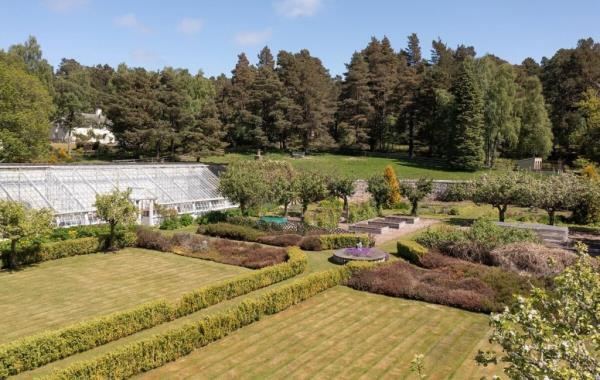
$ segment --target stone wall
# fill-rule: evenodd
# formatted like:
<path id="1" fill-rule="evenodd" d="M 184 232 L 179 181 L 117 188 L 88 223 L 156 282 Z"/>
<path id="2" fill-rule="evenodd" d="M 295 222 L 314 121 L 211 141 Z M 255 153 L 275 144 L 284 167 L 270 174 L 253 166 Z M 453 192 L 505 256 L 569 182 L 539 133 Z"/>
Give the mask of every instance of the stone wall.
<path id="1" fill-rule="evenodd" d="M 367 192 L 368 184 L 366 180 L 355 180 L 355 186 L 356 190 L 352 197 L 350 197 L 350 202 L 363 202 L 369 200 L 371 197 L 369 193 Z M 433 190 L 431 194 L 425 199 L 430 200 L 435 200 L 439 194 L 443 193 L 449 185 L 460 183 L 464 183 L 469 182 L 462 180 L 433 180 Z M 409 183 L 415 183 L 417 180 L 400 180 L 400 182 Z"/>

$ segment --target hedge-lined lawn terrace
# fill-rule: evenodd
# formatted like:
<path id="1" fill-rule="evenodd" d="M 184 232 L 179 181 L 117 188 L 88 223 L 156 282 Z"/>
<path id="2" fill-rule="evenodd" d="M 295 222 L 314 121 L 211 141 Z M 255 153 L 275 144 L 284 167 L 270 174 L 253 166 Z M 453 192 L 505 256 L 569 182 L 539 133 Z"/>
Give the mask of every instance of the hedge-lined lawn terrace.
<path id="1" fill-rule="evenodd" d="M 129 248 L 115 253 L 101 253 L 74 257 L 51 261 L 28 267 L 16 272 L 0 272 L 0 320 L 0 343 L 11 341 L 17 338 L 42 331 L 59 327 L 96 316 L 130 308 L 145 302 L 162 298 L 174 299 L 186 292 L 216 281 L 234 276 L 248 270 L 242 268 L 165 253 L 140 249 Z"/>
<path id="2" fill-rule="evenodd" d="M 331 173 L 350 176 L 355 178 L 366 179 L 377 173 L 383 173 L 385 166 L 392 165 L 399 179 L 416 179 L 422 177 L 437 179 L 471 179 L 482 172 L 467 172 L 453 171 L 436 161 L 423 158 L 419 158 L 412 160 L 401 158 L 367 157 L 320 153 L 307 155 L 303 158 L 291 158 L 289 154 L 269 153 L 264 155 L 264 159 L 289 161 L 297 170 L 314 170 L 323 173 Z M 210 156 L 203 160 L 204 163 L 226 164 L 239 160 L 247 160 L 254 159 L 254 154 L 243 154 L 232 153 L 221 156 Z"/>
<path id="3" fill-rule="evenodd" d="M 145 379 L 258 378 L 282 379 L 297 378 L 417 378 L 408 367 L 415 353 L 425 354 L 427 379 L 469 379 L 501 372 L 497 369 L 478 367 L 473 359 L 478 349 L 487 347 L 488 320 L 486 315 L 467 312 L 456 309 L 361 292 L 338 286 L 289 309 L 238 331 L 223 339 L 165 366 L 139 376 Z"/>

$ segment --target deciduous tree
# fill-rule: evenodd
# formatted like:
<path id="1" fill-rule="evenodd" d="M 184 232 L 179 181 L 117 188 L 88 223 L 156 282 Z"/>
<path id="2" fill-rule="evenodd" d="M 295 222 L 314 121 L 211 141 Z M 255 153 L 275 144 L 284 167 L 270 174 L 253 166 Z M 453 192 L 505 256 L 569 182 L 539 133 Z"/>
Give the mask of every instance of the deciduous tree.
<path id="1" fill-rule="evenodd" d="M 115 250 L 114 244 L 117 226 L 128 225 L 135 223 L 138 217 L 138 209 L 134 203 L 130 200 L 131 192 L 131 188 L 121 192 L 119 189 L 115 189 L 111 192 L 106 194 L 96 194 L 95 206 L 98 217 L 109 224 L 109 238 L 106 247 L 107 250 Z"/>

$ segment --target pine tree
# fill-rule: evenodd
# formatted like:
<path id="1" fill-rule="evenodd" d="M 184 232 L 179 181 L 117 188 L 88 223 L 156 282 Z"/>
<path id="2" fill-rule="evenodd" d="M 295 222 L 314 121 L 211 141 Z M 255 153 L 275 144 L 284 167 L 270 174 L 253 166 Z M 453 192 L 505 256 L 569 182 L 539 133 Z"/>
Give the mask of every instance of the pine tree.
<path id="1" fill-rule="evenodd" d="M 369 67 L 369 85 L 372 96 L 372 105 L 374 109 L 374 116 L 370 124 L 370 144 L 371 150 L 379 149 L 383 149 L 387 138 L 389 136 L 392 119 L 396 116 L 394 112 L 394 93 L 398 84 L 399 57 L 392 48 L 389 40 L 386 36 L 380 41 L 373 37 L 368 45 L 362 52 Z"/>
<path id="2" fill-rule="evenodd" d="M 275 62 L 272 54 L 269 48 L 265 46 L 260 52 L 258 56 L 259 61 L 257 71 L 256 78 L 251 88 L 251 105 L 252 111 L 256 116 L 260 118 L 260 127 L 264 135 L 269 142 L 278 142 L 279 133 L 277 123 L 277 102 L 282 98 L 284 89 L 282 84 L 277 75 L 275 68 Z"/>
<path id="3" fill-rule="evenodd" d="M 360 149 L 367 149 L 369 145 L 369 122 L 373 117 L 372 95 L 369 88 L 369 69 L 366 61 L 361 53 L 355 52 L 353 55 L 350 63 L 346 65 L 347 69 L 341 91 L 339 109 L 339 123 L 338 128 L 343 131 L 339 133 L 340 143 L 344 146 L 351 146 Z"/>
<path id="4" fill-rule="evenodd" d="M 259 148 L 266 145 L 267 139 L 261 127 L 261 118 L 253 112 L 252 105 L 252 87 L 256 79 L 257 71 L 255 67 L 251 65 L 245 54 L 242 53 L 238 55 L 238 61 L 232 73 L 230 97 L 231 105 L 233 109 L 232 121 L 231 138 L 237 145 L 247 145 Z"/>
<path id="5" fill-rule="evenodd" d="M 454 126 L 452 133 L 452 153 L 450 159 L 450 163 L 456 168 L 466 170 L 476 170 L 482 167 L 484 159 L 483 138 L 483 101 L 481 91 L 478 86 L 472 60 L 466 60 L 463 63 L 453 85 L 452 91 L 455 98 L 454 107 L 455 107 Z"/>

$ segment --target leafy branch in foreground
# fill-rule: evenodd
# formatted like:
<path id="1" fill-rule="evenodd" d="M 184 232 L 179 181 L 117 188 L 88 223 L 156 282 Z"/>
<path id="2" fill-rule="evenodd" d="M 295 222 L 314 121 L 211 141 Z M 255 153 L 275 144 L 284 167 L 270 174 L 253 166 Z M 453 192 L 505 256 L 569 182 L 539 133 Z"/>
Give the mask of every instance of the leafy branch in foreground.
<path id="1" fill-rule="evenodd" d="M 587 247 L 581 243 L 577 248 L 580 256 L 577 262 L 555 278 L 553 290 L 534 289 L 528 298 L 518 297 L 513 305 L 500 314 L 491 315 L 490 324 L 494 328 L 489 342 L 498 344 L 504 350 L 501 357 L 494 351 L 484 352 L 480 350 L 476 357 L 478 363 L 485 366 L 491 363 L 496 364 L 500 361 L 505 363 L 504 371 L 512 379 L 585 379 L 595 380 L 600 372 L 600 275 L 596 259 L 587 256 Z"/>

